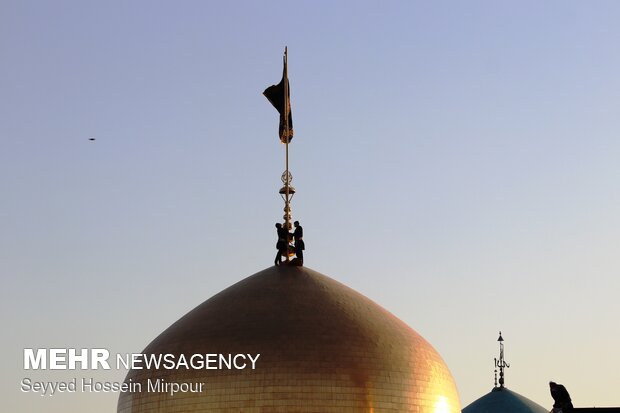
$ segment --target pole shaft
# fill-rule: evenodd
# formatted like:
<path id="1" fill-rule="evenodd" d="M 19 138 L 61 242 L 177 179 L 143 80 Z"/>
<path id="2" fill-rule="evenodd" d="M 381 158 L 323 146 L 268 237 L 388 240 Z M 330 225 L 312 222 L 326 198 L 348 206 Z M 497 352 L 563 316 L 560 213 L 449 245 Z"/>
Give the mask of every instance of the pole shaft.
<path id="1" fill-rule="evenodd" d="M 288 71 L 287 64 L 287 47 L 285 47 L 284 60 L 285 79 L 284 86 L 284 95 L 285 102 L 284 106 L 285 138 L 285 159 L 286 165 L 285 178 L 285 186 L 286 190 L 285 197 L 285 223 L 287 232 L 291 230 L 290 214 L 289 171 L 289 108 L 290 104 L 289 99 Z M 286 244 L 287 244 L 286 262 L 290 261 L 288 251 L 289 241 L 287 236 Z"/>

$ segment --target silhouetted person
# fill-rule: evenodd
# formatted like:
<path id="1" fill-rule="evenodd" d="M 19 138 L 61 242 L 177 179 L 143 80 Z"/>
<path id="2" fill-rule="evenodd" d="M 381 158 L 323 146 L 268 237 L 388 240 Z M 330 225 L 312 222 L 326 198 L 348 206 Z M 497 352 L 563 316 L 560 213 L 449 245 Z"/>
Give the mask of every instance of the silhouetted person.
<path id="1" fill-rule="evenodd" d="M 274 264 L 277 266 L 282 263 L 282 255 L 288 254 L 288 238 L 289 234 L 287 229 L 283 227 L 281 223 L 276 223 L 277 232 L 278 240 L 276 244 L 276 248 L 278 251 L 275 260 Z"/>
<path id="2" fill-rule="evenodd" d="M 553 399 L 554 399 L 553 410 L 554 413 L 560 412 L 565 413 L 572 413 L 573 407 L 570 396 L 568 392 L 564 386 L 551 381 L 549 382 L 550 392 Z"/>
<path id="3" fill-rule="evenodd" d="M 303 251 L 305 248 L 305 244 L 303 240 L 303 229 L 298 220 L 294 222 L 295 229 L 293 235 L 295 242 L 294 246 L 295 252 L 297 259 L 297 265 L 303 265 Z"/>

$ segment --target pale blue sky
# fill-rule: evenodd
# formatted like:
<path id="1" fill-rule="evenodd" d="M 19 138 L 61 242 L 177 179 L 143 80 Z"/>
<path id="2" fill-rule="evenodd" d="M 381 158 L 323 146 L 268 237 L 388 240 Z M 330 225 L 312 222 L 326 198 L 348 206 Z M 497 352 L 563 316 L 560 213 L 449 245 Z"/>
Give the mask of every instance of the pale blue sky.
<path id="1" fill-rule="evenodd" d="M 620 385 L 620 299 L 620 139 L 620 3 L 613 1 L 276 2 L 4 1 L 0 2 L 0 189 L 0 256 L 3 372 L 0 393 L 10 412 L 115 411 L 116 395 L 41 397 L 19 393 L 22 347 L 107 347 L 119 353 L 140 352 L 152 338 L 187 311 L 229 285 L 272 264 L 274 254 L 274 224 L 283 214 L 278 191 L 285 159 L 277 137 L 277 113 L 260 93 L 280 79 L 282 50 L 288 45 L 295 137 L 290 150 L 296 193 L 292 214 L 304 224 L 307 265 L 354 288 L 390 310 L 430 341 L 443 356 L 457 381 L 463 407 L 491 390 L 498 329 L 506 338 L 507 386 L 549 408 L 548 380 L 565 383 L 577 406 L 620 406 L 616 390 Z M 123 371 L 110 377 L 121 381 Z"/>

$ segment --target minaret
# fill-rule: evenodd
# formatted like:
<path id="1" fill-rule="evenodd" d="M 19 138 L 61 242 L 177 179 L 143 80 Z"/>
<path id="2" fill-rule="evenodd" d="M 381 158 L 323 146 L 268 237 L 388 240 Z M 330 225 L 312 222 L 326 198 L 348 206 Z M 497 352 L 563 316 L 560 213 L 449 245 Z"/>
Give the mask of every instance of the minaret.
<path id="1" fill-rule="evenodd" d="M 505 383 L 504 374 L 504 369 L 510 367 L 509 363 L 506 362 L 504 358 L 504 343 L 503 345 L 504 339 L 500 330 L 498 341 L 500 346 L 499 359 L 494 357 L 495 365 L 495 383 L 493 391 L 499 391 L 505 388 L 504 383 Z M 499 367 L 499 386 L 498 388 L 497 370 Z"/>

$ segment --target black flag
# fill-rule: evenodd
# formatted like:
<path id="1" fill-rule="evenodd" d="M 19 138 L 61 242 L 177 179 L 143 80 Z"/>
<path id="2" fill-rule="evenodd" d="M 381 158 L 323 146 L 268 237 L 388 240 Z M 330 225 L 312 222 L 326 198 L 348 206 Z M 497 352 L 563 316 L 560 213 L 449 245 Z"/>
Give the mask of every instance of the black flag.
<path id="1" fill-rule="evenodd" d="M 282 80 L 277 85 L 273 85 L 267 88 L 263 93 L 264 95 L 278 111 L 280 115 L 279 130 L 279 136 L 282 143 L 290 142 L 293 137 L 294 132 L 293 130 L 292 115 L 290 103 L 290 91 L 287 73 L 287 59 L 285 54 Z M 288 119 L 288 128 L 285 126 Z"/>

